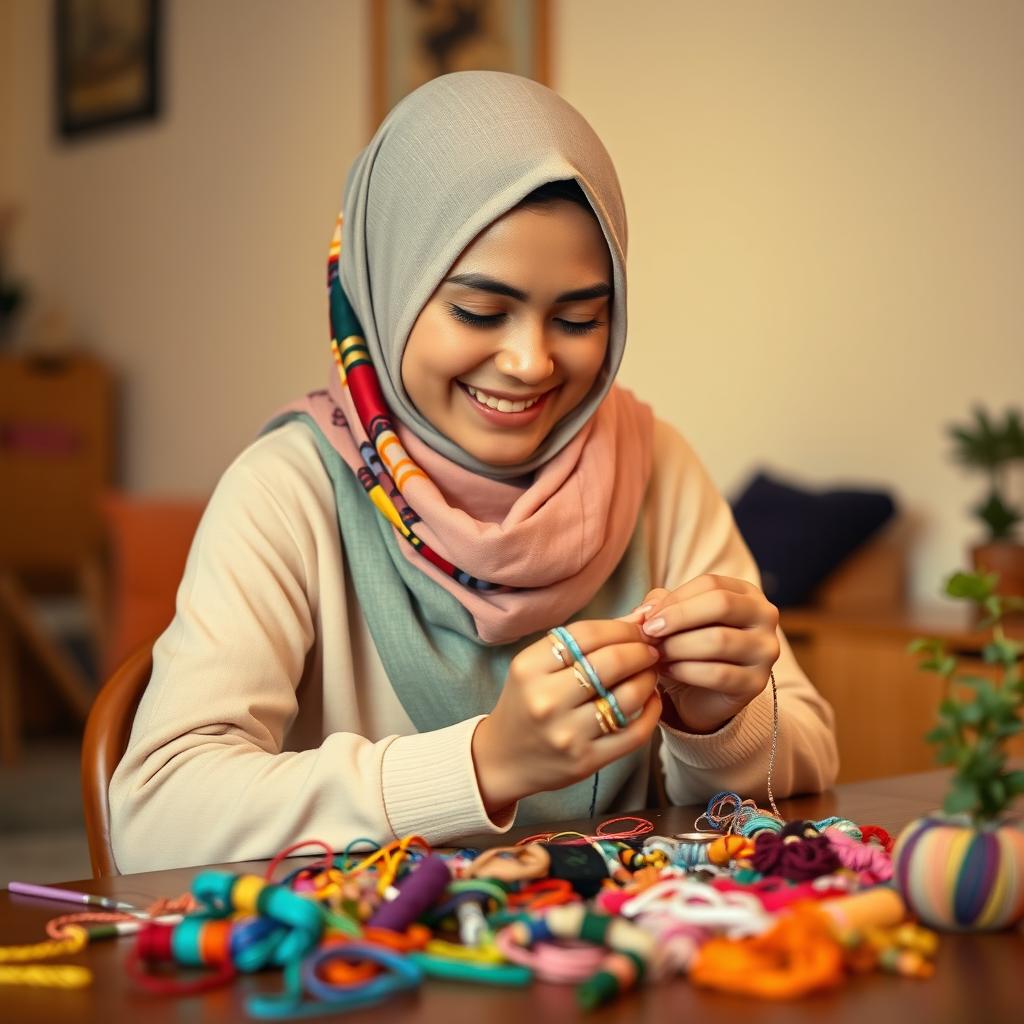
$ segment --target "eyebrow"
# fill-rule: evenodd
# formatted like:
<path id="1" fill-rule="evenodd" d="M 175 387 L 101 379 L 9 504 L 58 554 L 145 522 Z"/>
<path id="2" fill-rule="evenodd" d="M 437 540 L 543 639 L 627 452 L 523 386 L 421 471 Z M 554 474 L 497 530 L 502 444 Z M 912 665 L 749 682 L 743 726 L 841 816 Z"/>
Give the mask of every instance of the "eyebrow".
<path id="1" fill-rule="evenodd" d="M 468 273 L 453 275 L 445 279 L 445 283 L 453 283 L 477 290 L 505 296 L 524 302 L 529 300 L 529 294 L 505 283 L 481 274 Z M 604 297 L 612 294 L 612 289 L 608 283 L 600 283 L 583 288 L 565 292 L 556 297 L 555 304 Z"/>

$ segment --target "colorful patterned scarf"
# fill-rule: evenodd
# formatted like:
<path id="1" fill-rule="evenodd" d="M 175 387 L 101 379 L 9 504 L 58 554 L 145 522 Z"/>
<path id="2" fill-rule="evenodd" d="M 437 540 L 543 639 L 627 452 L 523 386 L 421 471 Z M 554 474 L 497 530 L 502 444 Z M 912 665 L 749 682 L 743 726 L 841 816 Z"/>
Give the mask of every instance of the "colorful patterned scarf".
<path id="1" fill-rule="evenodd" d="M 395 429 L 359 323 L 341 285 L 339 274 L 343 215 L 339 213 L 329 251 L 327 273 L 332 350 L 341 387 L 347 389 L 357 414 L 362 437 L 356 435 L 338 404 L 331 411 L 331 424 L 349 431 L 362 463 L 351 460 L 349 464 L 372 502 L 416 552 L 442 572 L 465 587 L 482 592 L 499 592 L 510 588 L 474 577 L 436 551 L 415 532 L 422 519 L 404 498 L 403 489 L 416 476 L 426 479 L 426 475 L 408 455 Z"/>

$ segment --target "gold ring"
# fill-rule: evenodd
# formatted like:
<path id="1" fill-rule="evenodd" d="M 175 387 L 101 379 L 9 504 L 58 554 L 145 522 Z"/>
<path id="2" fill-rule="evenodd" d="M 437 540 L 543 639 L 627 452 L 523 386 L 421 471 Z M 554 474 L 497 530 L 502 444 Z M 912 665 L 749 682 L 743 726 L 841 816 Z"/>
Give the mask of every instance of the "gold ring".
<path id="1" fill-rule="evenodd" d="M 596 712 L 603 720 L 609 732 L 617 732 L 621 728 L 618 723 L 611 708 L 610 704 L 606 698 L 600 697 L 595 700 Z"/>
<path id="2" fill-rule="evenodd" d="M 584 689 L 594 689 L 590 681 L 575 662 L 572 666 L 572 671 L 578 683 Z"/>
<path id="3" fill-rule="evenodd" d="M 612 731 L 607 722 L 601 713 L 600 709 L 595 708 L 595 717 L 603 735 L 608 735 Z"/>

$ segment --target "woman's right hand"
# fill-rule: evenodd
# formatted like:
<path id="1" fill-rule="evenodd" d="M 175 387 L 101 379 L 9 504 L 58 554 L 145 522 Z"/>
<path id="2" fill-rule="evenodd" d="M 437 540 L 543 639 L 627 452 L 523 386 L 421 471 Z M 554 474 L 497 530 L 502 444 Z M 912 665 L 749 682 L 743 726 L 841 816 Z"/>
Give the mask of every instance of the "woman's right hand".
<path id="1" fill-rule="evenodd" d="M 538 792 L 559 789 L 588 777 L 605 765 L 624 756 L 646 743 L 657 725 L 663 707 L 656 691 L 659 650 L 647 642 L 636 617 L 632 615 L 619 619 L 576 622 L 567 627 L 606 688 L 613 692 L 629 724 L 620 730 L 604 735 L 596 718 L 593 687 L 581 685 L 571 668 L 561 667 L 553 651 L 553 640 L 547 635 L 523 650 L 512 660 L 502 693 L 492 713 L 481 721 L 472 739 L 472 752 L 480 791 L 487 811 L 492 815 L 521 798 Z"/>

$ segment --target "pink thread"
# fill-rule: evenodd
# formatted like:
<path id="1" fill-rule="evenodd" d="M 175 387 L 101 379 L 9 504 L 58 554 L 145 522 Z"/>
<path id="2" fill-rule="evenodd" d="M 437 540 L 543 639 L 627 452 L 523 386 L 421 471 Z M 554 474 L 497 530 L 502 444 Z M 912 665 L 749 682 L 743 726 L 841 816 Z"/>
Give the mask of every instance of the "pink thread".
<path id="1" fill-rule="evenodd" d="M 508 929 L 504 929 L 495 936 L 497 945 L 502 954 L 511 962 L 531 968 L 539 980 L 555 983 L 575 984 L 586 980 L 599 970 L 607 954 L 603 947 L 582 943 L 568 943 L 536 942 L 531 950 L 525 949 L 516 943 Z"/>
<path id="2" fill-rule="evenodd" d="M 854 839 L 838 829 L 827 828 L 825 834 L 843 867 L 858 873 L 860 880 L 868 884 L 874 884 L 887 881 L 892 878 L 892 863 L 890 855 L 882 848 L 870 843 L 864 843 Z"/>
<path id="3" fill-rule="evenodd" d="M 600 890 L 594 898 L 596 909 L 617 916 L 621 911 L 622 906 L 636 895 L 623 889 L 609 889 Z"/>
<path id="4" fill-rule="evenodd" d="M 773 913 L 802 901 L 824 899 L 847 894 L 851 891 L 850 885 L 841 879 L 825 877 L 813 882 L 794 884 L 781 877 L 772 876 L 747 884 L 740 884 L 728 878 L 716 878 L 711 881 L 711 886 L 721 892 L 737 891 L 749 893 L 757 898 L 766 912 Z"/>
<path id="5" fill-rule="evenodd" d="M 700 948 L 712 935 L 711 930 L 679 920 L 670 914 L 641 914 L 637 921 L 645 931 L 652 931 L 657 936 L 657 947 L 652 960 L 648 967 L 652 981 L 660 981 L 679 974 L 686 974 Z"/>

